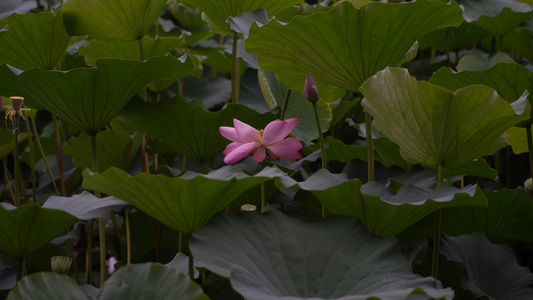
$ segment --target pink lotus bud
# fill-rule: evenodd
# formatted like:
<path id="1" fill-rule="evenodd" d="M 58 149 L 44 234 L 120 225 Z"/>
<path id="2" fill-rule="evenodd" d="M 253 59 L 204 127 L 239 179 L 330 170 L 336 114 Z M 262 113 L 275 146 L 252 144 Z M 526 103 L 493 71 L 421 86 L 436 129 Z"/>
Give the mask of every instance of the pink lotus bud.
<path id="1" fill-rule="evenodd" d="M 306 77 L 304 88 L 304 95 L 308 101 L 312 102 L 312 103 L 316 102 L 319 98 L 318 89 L 315 82 L 309 73 L 308 73 Z"/>

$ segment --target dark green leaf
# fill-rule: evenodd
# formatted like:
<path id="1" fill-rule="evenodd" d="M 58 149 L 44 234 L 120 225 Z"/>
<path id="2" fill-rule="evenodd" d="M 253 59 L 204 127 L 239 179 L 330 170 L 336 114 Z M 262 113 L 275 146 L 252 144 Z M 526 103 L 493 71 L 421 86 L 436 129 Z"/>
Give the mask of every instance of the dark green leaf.
<path id="1" fill-rule="evenodd" d="M 129 136 L 113 131 L 102 131 L 97 133 L 96 137 L 98 161 L 98 171 L 102 172 L 111 167 L 115 167 L 123 169 L 128 169 L 140 147 L 140 140 L 133 139 Z M 92 160 L 91 137 L 85 134 L 82 134 L 77 137 L 70 138 L 63 148 L 63 153 L 72 156 L 74 164 L 82 169 L 87 168 L 92 169 Z"/>
<path id="2" fill-rule="evenodd" d="M 2 79 L 0 83 L 0 95 L 17 95 L 25 97 L 26 105 L 36 108 L 45 108 L 78 129 L 90 135 L 95 134 L 107 124 L 122 108 L 145 84 L 157 79 L 169 79 L 178 73 L 191 71 L 194 67 L 191 58 L 183 62 L 171 56 L 154 57 L 144 62 L 127 60 L 109 59 L 101 59 L 97 61 L 98 68 L 76 69 L 64 72 L 34 69 L 22 72 L 5 64 L 0 65 L 0 75 Z"/>
<path id="3" fill-rule="evenodd" d="M 529 117 L 530 107 L 524 97 L 510 104 L 489 87 L 477 85 L 460 89 L 453 92 L 427 82 L 419 82 L 404 69 L 398 68 L 387 68 L 369 79 L 362 85 L 361 90 L 365 94 L 362 104 L 366 112 L 374 116 L 374 127 L 400 146 L 400 154 L 409 163 L 421 163 L 436 169 L 439 165 L 450 168 L 456 168 L 478 157 L 492 154 L 506 144 L 503 134 L 508 128 Z"/>
<path id="4" fill-rule="evenodd" d="M 524 300 L 533 298 L 533 276 L 528 268 L 522 267 L 517 264 L 515 255 L 513 251 L 509 246 L 491 244 L 482 233 L 477 233 L 472 235 L 455 237 L 447 237 L 442 239 L 440 251 L 450 260 L 460 262 L 464 264 L 466 270 L 461 279 L 461 287 L 469 290 L 477 297 L 487 296 L 490 299 L 509 299 Z"/>
<path id="5" fill-rule="evenodd" d="M 55 13 L 43 12 L 37 14 L 29 13 L 24 15 L 12 14 L 7 18 L 0 21 L 0 28 L 7 26 L 4 30 L 0 30 L 0 63 L 7 63 L 19 69 L 26 70 L 34 68 L 38 68 L 46 70 L 51 70 L 56 68 L 59 61 L 65 53 L 69 44 L 70 38 L 67 34 L 63 25 L 63 20 L 60 10 Z"/>
<path id="6" fill-rule="evenodd" d="M 117 0 L 113 1 L 99 0 L 69 0 L 63 8 L 65 26 L 70 35 L 92 35 L 98 39 L 103 40 L 135 40 L 143 37 L 153 25 L 167 1 L 163 0 Z"/>
<path id="7" fill-rule="evenodd" d="M 269 211 L 259 216 L 249 213 L 242 213 L 234 217 L 220 214 L 213 218 L 209 225 L 196 231 L 190 242 L 191 251 L 200 264 L 216 273 L 230 278 L 233 288 L 249 300 L 286 299 L 337 299 L 341 300 L 378 299 L 404 299 L 412 293 L 429 295 L 435 298 L 447 299 L 452 297 L 453 293 L 450 289 L 440 289 L 436 287 L 436 281 L 432 278 L 423 278 L 413 275 L 407 262 L 400 252 L 398 241 L 394 238 L 381 238 L 367 232 L 357 219 L 350 217 L 339 217 L 316 220 L 293 219 L 275 211 Z"/>
<path id="8" fill-rule="evenodd" d="M 84 173 L 84 188 L 93 189 L 122 199 L 131 204 L 172 228 L 187 234 L 191 233 L 196 229 L 206 224 L 213 215 L 224 208 L 242 193 L 253 187 L 274 177 L 283 176 L 283 172 L 276 168 L 267 168 L 254 176 L 248 176 L 238 169 L 234 167 L 227 166 L 212 172 L 207 175 L 200 175 L 196 173 L 187 173 L 188 176 L 170 178 L 162 175 L 139 174 L 135 176 L 130 176 L 124 171 L 115 168 L 111 168 L 103 174 L 91 174 L 87 169 Z"/>
<path id="9" fill-rule="evenodd" d="M 439 1 L 419 1 L 401 4 L 371 2 L 357 10 L 350 2 L 344 2 L 326 12 L 320 12 L 307 16 L 296 16 L 285 26 L 274 19 L 262 27 L 253 24 L 245 44 L 247 52 L 257 53 L 260 66 L 266 70 L 277 74 L 281 82 L 289 88 L 303 90 L 306 74 L 310 73 L 318 84 L 319 91 L 323 96 L 329 93 L 327 85 L 331 85 L 352 91 L 357 91 L 362 82 L 386 66 L 398 66 L 414 57 L 416 46 L 416 40 L 436 29 L 459 25 L 462 21 L 461 8 L 454 2 L 446 5 Z"/>
<path id="10" fill-rule="evenodd" d="M 0 249 L 13 257 L 20 259 L 25 257 L 35 252 L 58 236 L 77 220 L 73 215 L 58 210 L 42 208 L 37 204 L 25 205 L 13 210 L 7 210 L 0 206 Z"/>
<path id="11" fill-rule="evenodd" d="M 531 195 L 521 188 L 516 190 L 503 189 L 498 191 L 484 190 L 484 193 L 488 199 L 488 207 L 472 206 L 463 206 L 444 209 L 442 213 L 442 224 L 443 232 L 449 235 L 456 235 L 469 234 L 477 232 L 483 232 L 492 243 L 505 243 L 510 244 L 521 241 L 533 242 L 533 214 L 531 204 Z"/>

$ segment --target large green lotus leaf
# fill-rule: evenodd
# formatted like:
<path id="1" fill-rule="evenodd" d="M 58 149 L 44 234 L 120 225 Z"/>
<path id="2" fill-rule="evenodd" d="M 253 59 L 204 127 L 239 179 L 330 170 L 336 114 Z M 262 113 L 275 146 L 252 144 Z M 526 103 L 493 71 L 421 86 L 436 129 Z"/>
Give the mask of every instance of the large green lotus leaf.
<path id="1" fill-rule="evenodd" d="M 136 60 L 141 60 L 139 45 L 138 41 L 122 41 L 118 40 L 112 41 L 106 41 L 92 40 L 88 45 L 80 47 L 78 50 L 79 54 L 84 56 L 87 64 L 93 66 L 98 58 L 114 58 Z M 143 59 L 145 60 L 151 57 L 158 56 L 163 56 L 169 53 L 170 50 L 182 47 L 186 41 L 182 38 L 176 37 L 159 37 L 155 39 L 149 37 L 145 37 L 142 39 L 143 49 Z"/>
<path id="2" fill-rule="evenodd" d="M 474 233 L 476 234 L 456 237 L 446 237 L 441 240 L 441 246 L 440 251 L 449 260 L 464 263 L 465 271 L 460 280 L 461 288 L 470 290 L 476 297 L 481 297 L 491 299 L 508 299 L 525 300 L 533 298 L 533 276 L 529 268 L 520 266 L 516 261 L 516 257 L 512 248 L 506 245 L 495 245 L 490 243 L 482 233 Z"/>
<path id="3" fill-rule="evenodd" d="M 502 37 L 510 31 L 528 19 L 533 16 L 533 13 L 531 5 L 512 0 L 486 0 L 474 1 L 460 0 L 459 2 L 464 8 L 464 18 L 466 22 L 475 24 L 492 34 L 497 36 Z"/>
<path id="4" fill-rule="evenodd" d="M 418 1 L 410 3 L 399 4 L 371 2 L 357 10 L 350 2 L 344 2 L 327 12 L 320 12 L 307 16 L 296 16 L 286 25 L 281 24 L 275 19 L 261 27 L 253 25 L 245 44 L 247 52 L 257 53 L 260 66 L 269 72 L 275 72 L 287 87 L 302 91 L 307 72 L 312 75 L 322 93 L 321 83 L 325 83 L 352 91 L 357 91 L 362 82 L 386 66 L 398 66 L 416 56 L 416 40 L 436 29 L 459 25 L 462 21 L 461 9 L 454 1 L 447 5 L 439 1 Z"/>
<path id="5" fill-rule="evenodd" d="M 300 189 L 310 192 L 326 207 L 331 214 L 357 216 L 365 225 L 369 231 L 381 236 L 393 236 L 398 234 L 420 220 L 441 208 L 468 205 L 481 205 L 486 206 L 487 200 L 480 189 L 475 186 L 469 186 L 463 189 L 459 189 L 447 184 L 442 184 L 436 189 L 427 189 L 415 186 L 405 185 L 394 191 L 384 185 L 377 182 L 370 182 L 362 186 L 360 179 L 353 179 L 338 183 L 337 176 L 332 176 L 328 171 L 319 171 L 304 182 L 297 183 Z"/>
<path id="6" fill-rule="evenodd" d="M 227 206 L 242 193 L 253 187 L 278 176 L 284 176 L 283 172 L 276 168 L 267 168 L 254 176 L 248 176 L 235 167 L 227 166 L 206 175 L 200 175 L 196 173 L 191 173 L 187 176 L 173 178 L 162 175 L 140 174 L 131 177 L 124 171 L 115 168 L 111 168 L 102 174 L 92 174 L 88 169 L 83 173 L 84 179 L 83 186 L 88 189 L 93 189 L 120 198 L 138 208 L 163 223 L 176 230 L 189 234 L 198 228 L 205 225 L 213 215 Z"/>
<path id="7" fill-rule="evenodd" d="M 434 31 L 419 40 L 421 50 L 429 47 L 433 47 L 440 51 L 458 51 L 469 48 L 473 45 L 479 42 L 489 34 L 477 25 L 471 23 L 463 22 L 458 28 L 451 27 Z"/>
<path id="8" fill-rule="evenodd" d="M 3 158 L 13 152 L 15 144 L 14 139 L 14 135 L 12 131 L 13 130 L 8 130 L 0 129 L 0 158 Z M 19 144 L 24 141 L 27 137 L 27 133 L 21 133 L 19 136 Z"/>
<path id="9" fill-rule="evenodd" d="M 501 62 L 504 63 L 514 63 L 514 61 L 509 55 L 504 52 L 499 51 L 495 54 L 489 57 L 483 57 L 479 55 L 473 54 L 466 55 L 461 58 L 457 64 L 456 68 L 458 72 L 467 71 L 483 71 L 492 67 Z"/>
<path id="10" fill-rule="evenodd" d="M 64 54 L 69 44 L 70 39 L 63 26 L 61 11 L 55 13 L 43 12 L 36 14 L 30 13 L 21 15 L 17 14 L 12 14 L 8 18 L 0 20 L 0 28 L 7 26 L 0 31 L 0 63 L 7 63 L 19 69 L 26 70 L 37 68 L 48 70 L 55 69 L 59 61 Z"/>
<path id="11" fill-rule="evenodd" d="M 137 300 L 161 299 L 170 300 L 174 299 L 193 300 L 205 300 L 209 299 L 203 292 L 201 288 L 195 283 L 191 282 L 189 278 L 172 267 L 153 263 L 143 263 L 145 264 L 130 265 L 119 269 L 104 285 L 103 289 L 99 295 L 98 300 L 124 300 L 128 299 Z M 128 288 L 124 288 L 124 283 L 128 283 Z"/>
<path id="12" fill-rule="evenodd" d="M 154 263 L 146 263 L 125 266 L 121 268 L 108 279 L 101 290 L 96 290 L 97 295 L 90 293 L 82 286 L 77 285 L 75 281 L 66 275 L 61 275 L 54 273 L 38 273 L 27 276 L 21 281 L 15 289 L 10 292 L 7 299 L 14 300 L 32 299 L 37 300 L 61 299 L 78 300 L 143 300 L 156 299 L 169 300 L 173 299 L 194 300 L 205 300 L 209 299 L 198 285 L 190 281 L 188 277 L 173 268 Z"/>
<path id="13" fill-rule="evenodd" d="M 517 154 L 525 153 L 529 152 L 529 148 L 527 140 L 527 132 L 526 128 L 516 127 L 517 126 L 513 127 L 512 127 L 506 131 L 507 143 L 507 144 L 511 146 L 514 153 Z"/>
<path id="14" fill-rule="evenodd" d="M 78 219 L 64 211 L 42 208 L 37 204 L 31 204 L 22 206 L 16 209 L 10 210 L 0 207 L 0 250 L 16 258 L 21 259 L 35 252 L 58 236 Z"/>
<path id="15" fill-rule="evenodd" d="M 99 0 L 70 0 L 63 6 L 64 23 L 67 30 L 70 35 L 91 35 L 100 40 L 135 40 L 143 37 L 153 25 L 167 1 L 165 0 L 117 0 L 113 1 Z"/>
<path id="16" fill-rule="evenodd" d="M 136 102 L 129 105 L 120 113 L 121 123 L 125 128 L 137 130 L 157 137 L 170 146 L 178 153 L 199 162 L 213 159 L 217 154 L 221 152 L 230 141 L 224 138 L 219 131 L 220 126 L 233 126 L 233 118 L 238 119 L 257 128 L 263 128 L 276 117 L 271 114 L 260 114 L 246 107 L 237 105 L 230 105 L 226 108 L 217 112 L 210 112 L 203 110 L 199 104 L 189 104 L 178 98 L 169 101 L 164 101 L 157 103 Z"/>
<path id="17" fill-rule="evenodd" d="M 95 134 L 107 124 L 122 108 L 145 84 L 154 80 L 171 78 L 178 73 L 193 70 L 194 66 L 190 57 L 183 61 L 170 56 L 154 57 L 144 62 L 128 60 L 110 59 L 98 59 L 96 68 L 76 69 L 64 72 L 34 69 L 23 72 L 5 64 L 0 65 L 0 75 L 2 79 L 0 83 L 0 95 L 17 95 L 25 97 L 26 105 L 36 108 L 44 108 L 58 116 L 69 123 L 74 127 L 90 135 Z"/>
<path id="18" fill-rule="evenodd" d="M 441 165 L 451 169 L 459 167 L 475 158 L 492 154 L 506 144 L 503 134 L 508 128 L 529 117 L 530 108 L 525 96 L 511 104 L 498 95 L 493 89 L 479 85 L 463 88 L 452 92 L 436 85 L 426 82 L 419 82 L 403 68 L 387 68 L 370 78 L 362 85 L 361 90 L 365 96 L 362 102 L 365 111 L 373 116 L 375 128 L 400 146 L 400 153 L 408 162 L 419 163 L 435 168 Z"/>
<path id="19" fill-rule="evenodd" d="M 471 71 L 467 70 L 455 73 L 450 68 L 441 68 L 430 78 L 429 82 L 438 85 L 447 89 L 453 91 L 472 85 L 480 84 L 485 85 L 497 91 L 499 95 L 509 102 L 512 102 L 521 97 L 525 90 L 531 91 L 533 84 L 533 72 L 529 71 L 526 67 L 516 63 L 497 63 L 492 67 L 482 71 Z"/>
<path id="20" fill-rule="evenodd" d="M 111 167 L 115 167 L 123 169 L 128 169 L 136 155 L 140 147 L 140 140 L 132 138 L 127 135 L 113 131 L 102 131 L 97 133 L 96 139 L 98 160 L 98 171 L 102 172 Z M 73 163 L 80 168 L 88 168 L 92 169 L 92 158 L 91 137 L 85 134 L 82 134 L 77 137 L 72 137 L 63 147 L 63 153 L 73 157 Z"/>
<path id="21" fill-rule="evenodd" d="M 502 189 L 498 191 L 494 191 L 486 189 L 484 193 L 488 199 L 488 207 L 470 206 L 457 207 L 444 209 L 442 213 L 443 219 L 442 227 L 444 232 L 449 235 L 455 235 L 469 234 L 477 232 L 483 232 L 492 243 L 505 243 L 510 244 L 521 241 L 533 242 L 533 222 L 531 202 L 531 195 L 522 188 L 515 190 Z"/>
<path id="22" fill-rule="evenodd" d="M 262 8 L 266 10 L 271 17 L 299 3 L 304 2 L 301 0 L 184 0 L 184 2 L 199 8 L 203 11 L 202 19 L 206 22 L 215 30 L 223 34 L 228 34 L 233 33 L 229 26 L 231 25 L 225 21 L 230 17 L 235 17 L 247 12 L 250 12 Z"/>
<path id="23" fill-rule="evenodd" d="M 125 207 L 130 205 L 124 201 L 111 196 L 103 198 L 99 198 L 87 191 L 84 191 L 80 194 L 74 195 L 70 197 L 66 197 L 52 196 L 47 199 L 42 208 L 62 210 L 82 220 L 89 220 L 97 218 L 108 218 L 112 211 L 119 212 Z"/>
<path id="24" fill-rule="evenodd" d="M 533 34 L 529 28 L 522 26 L 514 29 L 503 37 L 503 48 L 511 51 L 517 54 L 530 60 L 533 60 L 533 44 L 532 46 L 531 41 Z"/>
<path id="25" fill-rule="evenodd" d="M 283 299 L 291 300 L 304 299 L 336 299 L 340 300 L 379 299 L 404 299 L 411 294 L 425 294 L 437 299 L 451 299 L 453 292 L 449 289 L 439 289 L 434 278 L 423 278 L 413 274 L 405 258 L 401 255 L 399 243 L 394 237 L 382 238 L 369 233 L 356 218 L 344 216 L 329 217 L 323 220 L 308 220 L 291 218 L 277 211 L 268 211 L 260 216 L 248 213 L 242 213 L 233 217 L 222 214 L 216 215 L 207 226 L 198 230 L 194 233 L 189 245 L 192 252 L 199 264 L 216 273 L 230 278 L 232 287 L 247 299 L 252 300 Z"/>

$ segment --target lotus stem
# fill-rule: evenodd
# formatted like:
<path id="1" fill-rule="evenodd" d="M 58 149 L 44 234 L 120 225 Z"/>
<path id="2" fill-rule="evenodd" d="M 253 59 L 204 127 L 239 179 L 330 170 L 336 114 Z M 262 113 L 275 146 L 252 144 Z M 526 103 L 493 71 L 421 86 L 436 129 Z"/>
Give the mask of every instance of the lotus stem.
<path id="1" fill-rule="evenodd" d="M 238 58 L 237 57 L 237 44 L 239 37 L 238 38 L 238 33 L 234 31 L 233 36 L 233 41 L 232 64 L 231 78 L 232 84 L 232 103 L 237 104 L 239 103 L 239 96 L 240 76 L 240 62 Z"/>
<path id="2" fill-rule="evenodd" d="M 4 176 L 4 180 L 5 184 L 4 187 L 8 187 L 10 193 L 12 198 L 14 199 L 15 196 L 14 193 L 13 189 L 10 183 L 11 181 L 11 175 L 7 166 L 7 158 L 3 158 Z"/>
<path id="3" fill-rule="evenodd" d="M 14 152 L 13 150 L 14 162 L 14 198 L 13 200 L 16 207 L 20 207 L 19 174 L 19 144 L 18 146 L 19 140 L 19 126 L 20 116 L 17 114 L 15 114 L 14 119 L 13 128 L 14 128 L 13 132 L 14 136 Z"/>
<path id="4" fill-rule="evenodd" d="M 106 253 L 107 255 L 106 247 L 106 243 L 105 222 L 104 218 L 97 218 L 99 229 L 99 235 L 100 257 L 100 288 L 102 288 L 105 282 L 106 278 L 106 270 L 107 272 L 106 263 Z M 96 133 L 95 135 L 91 135 L 92 162 L 92 170 L 94 173 L 98 173 L 98 163 L 97 140 Z M 101 199 L 101 195 L 100 191 L 95 191 L 95 196 Z"/>
<path id="5" fill-rule="evenodd" d="M 261 212 L 259 213 L 263 213 L 265 209 L 266 204 L 265 187 L 264 182 L 261 182 L 260 186 L 261 206 Z"/>
<path id="6" fill-rule="evenodd" d="M 325 144 L 319 118 L 318 113 L 317 107 L 316 102 L 312 102 L 316 122 L 317 126 L 319 141 L 321 151 L 322 163 L 322 169 L 327 169 L 327 165 L 325 148 Z"/>
<path id="7" fill-rule="evenodd" d="M 41 143 L 39 135 L 36 124 L 34 118 L 31 118 L 31 125 L 33 129 L 36 142 L 42 156 L 44 162 L 46 166 L 51 179 L 52 184 L 54 188 L 56 195 L 58 196 L 60 195 L 52 170 L 45 153 Z"/>
<path id="8" fill-rule="evenodd" d="M 63 165 L 62 154 L 61 143 L 62 145 L 60 130 L 59 132 L 58 122 L 57 118 L 55 114 L 52 114 L 52 115 L 56 137 L 57 154 L 58 160 L 58 164 L 60 177 L 61 195 L 66 198 L 66 190 L 65 183 Z"/>
<path id="9" fill-rule="evenodd" d="M 88 220 L 87 223 L 87 240 L 86 255 L 85 276 L 85 283 L 88 284 L 92 284 L 93 279 L 92 278 L 92 220 Z"/>
<path id="10" fill-rule="evenodd" d="M 532 130 L 530 125 L 526 126 L 526 131 L 528 146 L 528 150 L 530 169 L 530 177 L 533 177 L 533 143 Z"/>
<path id="11" fill-rule="evenodd" d="M 367 113 L 365 113 L 365 121 L 366 137 L 367 151 L 368 173 L 368 182 L 373 181 L 374 181 L 374 155 L 372 133 L 372 127 L 371 116 Z"/>
<path id="12" fill-rule="evenodd" d="M 438 276 L 438 269 L 440 249 L 440 243 L 442 215 L 442 209 L 435 212 L 435 220 L 434 237 L 433 244 L 432 263 L 431 276 L 437 280 Z M 438 167 L 437 187 L 443 183 L 443 165 L 441 162 Z"/>
<path id="13" fill-rule="evenodd" d="M 283 103 L 283 105 L 281 111 L 280 120 L 284 120 L 286 111 L 289 101 L 292 90 L 290 89 L 288 89 L 285 96 Z"/>
<path id="14" fill-rule="evenodd" d="M 25 120 L 26 125 L 26 129 L 28 136 L 28 140 L 30 151 L 30 163 L 31 167 L 32 187 L 32 202 L 35 203 L 37 202 L 37 187 L 36 178 L 35 165 L 34 148 L 31 130 L 30 123 L 28 115 Z"/>
<path id="15" fill-rule="evenodd" d="M 131 263 L 131 233 L 130 228 L 129 213 L 130 215 L 129 209 L 126 208 L 125 211 L 125 217 L 126 229 L 126 233 L 127 253 L 127 265 L 130 265 Z"/>

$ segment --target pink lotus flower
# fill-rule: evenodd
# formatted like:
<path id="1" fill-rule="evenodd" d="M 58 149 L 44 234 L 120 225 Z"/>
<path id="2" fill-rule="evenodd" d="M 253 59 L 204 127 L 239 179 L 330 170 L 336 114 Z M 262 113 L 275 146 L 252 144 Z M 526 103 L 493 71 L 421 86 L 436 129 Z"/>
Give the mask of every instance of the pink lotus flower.
<path id="1" fill-rule="evenodd" d="M 233 164 L 252 154 L 254 159 L 259 162 L 263 161 L 266 157 L 267 152 L 270 157 L 274 159 L 279 157 L 289 159 L 298 159 L 302 157 L 298 151 L 303 147 L 299 140 L 292 137 L 284 139 L 294 128 L 300 119 L 292 118 L 284 121 L 280 120 L 273 121 L 266 126 L 264 130 L 258 130 L 234 118 L 234 127 L 229 127 L 223 126 L 219 128 L 221 135 L 232 141 L 223 152 L 226 155 L 223 161 L 227 164 Z"/>

